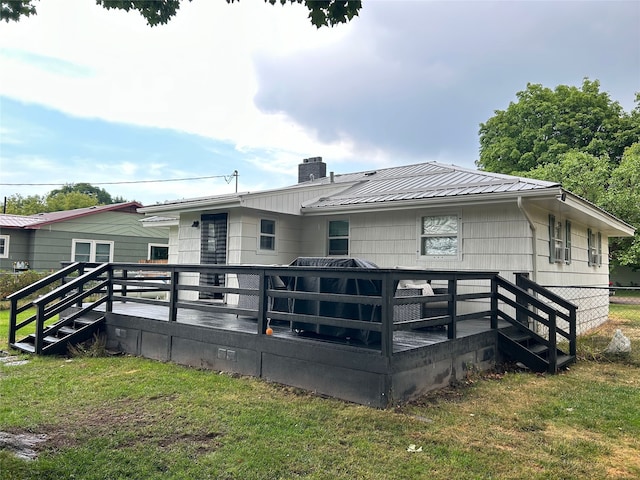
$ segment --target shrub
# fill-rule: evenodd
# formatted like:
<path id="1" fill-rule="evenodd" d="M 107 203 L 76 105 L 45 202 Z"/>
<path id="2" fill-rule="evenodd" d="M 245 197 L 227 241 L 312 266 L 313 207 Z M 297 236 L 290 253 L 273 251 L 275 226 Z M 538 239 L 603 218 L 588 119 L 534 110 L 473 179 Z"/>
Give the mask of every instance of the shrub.
<path id="1" fill-rule="evenodd" d="M 27 286 L 47 276 L 49 273 L 40 273 L 34 270 L 28 270 L 20 273 L 10 273 L 4 272 L 0 273 L 0 300 L 5 300 L 7 296 L 18 291 Z M 47 292 L 45 291 L 40 291 L 36 293 L 40 295 Z"/>

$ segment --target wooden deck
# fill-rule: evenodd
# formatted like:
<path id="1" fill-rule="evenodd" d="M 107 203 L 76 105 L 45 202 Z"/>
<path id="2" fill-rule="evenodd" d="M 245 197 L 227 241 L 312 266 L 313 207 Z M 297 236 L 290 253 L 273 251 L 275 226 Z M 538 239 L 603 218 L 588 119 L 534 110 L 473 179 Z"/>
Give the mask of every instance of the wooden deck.
<path id="1" fill-rule="evenodd" d="M 382 408 L 406 401 L 465 377 L 471 371 L 490 369 L 506 354 L 535 366 L 536 371 L 553 371 L 575 358 L 575 306 L 523 278 L 516 286 L 492 272 L 455 272 L 359 268 L 208 265 L 165 265 L 160 273 L 157 266 L 134 264 L 71 265 L 11 296 L 9 344 L 37 354 L 61 351 L 73 337 L 96 327 L 105 330 L 108 348 L 135 355 L 197 367 L 253 376 L 358 403 Z M 63 284 L 43 296 L 19 306 L 18 301 L 59 280 Z M 17 342 L 17 332 L 35 321 L 36 332 Z M 569 356 L 557 349 L 558 336 L 570 341 Z M 38 313 L 20 322 L 18 315 L 33 305 Z M 49 330 L 44 327 L 48 319 L 60 312 L 61 320 Z M 528 327 L 532 321 L 548 331 L 547 338 Z M 202 284 L 202 278 L 225 278 L 219 285 Z M 529 293 L 530 289 L 560 307 L 553 307 Z M 544 359 L 535 352 L 546 351 Z M 227 303 L 212 299 L 225 298 Z"/>

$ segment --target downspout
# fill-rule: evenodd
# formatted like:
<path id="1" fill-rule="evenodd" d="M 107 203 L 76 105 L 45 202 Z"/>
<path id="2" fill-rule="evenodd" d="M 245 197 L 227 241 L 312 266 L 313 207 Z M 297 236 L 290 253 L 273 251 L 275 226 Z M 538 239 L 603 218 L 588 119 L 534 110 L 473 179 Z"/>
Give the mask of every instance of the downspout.
<path id="1" fill-rule="evenodd" d="M 529 212 L 526 211 L 523 204 L 522 197 L 518 195 L 517 200 L 517 205 L 519 209 L 525 217 L 529 224 L 532 234 L 532 253 L 533 257 L 532 262 L 532 276 L 531 280 L 537 283 L 538 269 L 537 246 L 537 230 L 535 224 L 531 218 Z"/>

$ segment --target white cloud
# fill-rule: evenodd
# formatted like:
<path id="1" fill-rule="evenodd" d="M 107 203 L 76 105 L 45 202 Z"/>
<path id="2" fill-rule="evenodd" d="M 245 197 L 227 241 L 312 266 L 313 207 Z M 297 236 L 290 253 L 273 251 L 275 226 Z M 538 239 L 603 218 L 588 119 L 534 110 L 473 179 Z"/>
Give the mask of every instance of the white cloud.
<path id="1" fill-rule="evenodd" d="M 288 55 L 299 50 L 336 42 L 347 28 L 317 30 L 306 20 L 306 10 L 299 5 L 282 8 L 257 2 L 242 2 L 230 5 L 225 2 L 202 2 L 184 3 L 177 16 L 167 25 L 151 28 L 135 12 L 109 11 L 84 0 L 59 0 L 38 5 L 39 15 L 5 26 L 0 34 L 0 45 L 15 54 L 0 56 L 0 68 L 4 73 L 0 93 L 23 101 L 39 103 L 79 117 L 95 117 L 117 122 L 174 129 L 236 143 L 239 149 L 264 148 L 280 149 L 284 144 L 288 150 L 298 152 L 326 148 L 284 115 L 262 113 L 253 105 L 253 98 L 258 89 L 252 61 L 253 56 L 265 51 L 272 55 Z M 344 145 L 333 146 L 343 154 Z M 69 75 L 80 70 L 84 75 Z"/>

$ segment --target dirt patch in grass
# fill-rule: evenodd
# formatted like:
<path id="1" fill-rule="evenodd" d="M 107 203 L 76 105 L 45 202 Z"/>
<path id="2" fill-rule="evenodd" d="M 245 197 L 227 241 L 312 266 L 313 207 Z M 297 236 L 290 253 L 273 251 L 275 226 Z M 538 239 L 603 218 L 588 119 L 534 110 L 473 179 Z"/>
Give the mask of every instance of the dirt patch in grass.
<path id="1" fill-rule="evenodd" d="M 117 448 L 133 448 L 142 444 L 166 450 L 187 446 L 197 456 L 217 450 L 220 446 L 220 439 L 222 433 L 201 428 L 191 431 L 171 428 L 170 410 L 171 396 L 158 396 L 139 400 L 123 399 L 90 409 L 79 409 L 69 413 L 61 423 L 42 426 L 38 432 L 29 432 L 13 429 L 7 432 L 0 432 L 0 445 L 22 458 L 35 459 L 42 451 L 52 453 L 80 446 L 86 442 L 98 438 L 104 438 L 117 443 Z M 149 408 L 149 404 L 159 402 L 167 403 L 167 408 Z M 3 433 L 7 441 L 1 442 Z M 167 414 L 162 414 L 159 410 L 165 410 Z M 122 437 L 115 439 L 120 433 Z"/>

